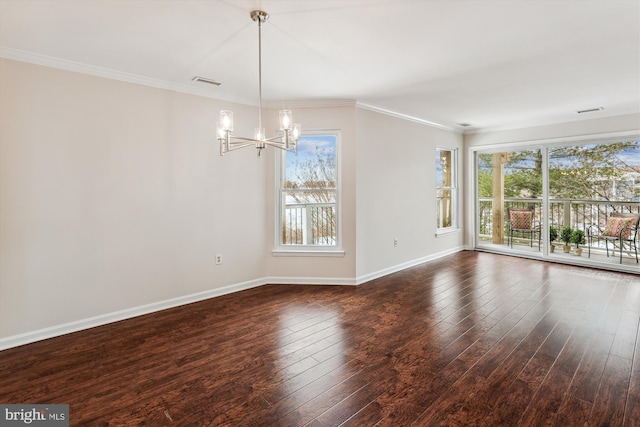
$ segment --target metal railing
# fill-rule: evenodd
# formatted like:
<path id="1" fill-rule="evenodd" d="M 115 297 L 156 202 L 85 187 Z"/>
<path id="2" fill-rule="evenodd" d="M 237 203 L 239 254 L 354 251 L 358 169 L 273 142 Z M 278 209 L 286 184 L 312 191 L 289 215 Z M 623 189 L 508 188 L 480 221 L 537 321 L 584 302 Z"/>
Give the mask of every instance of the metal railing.
<path id="1" fill-rule="evenodd" d="M 289 204 L 285 205 L 282 232 L 282 244 L 287 245 L 310 245 L 331 246 L 336 245 L 337 240 L 336 213 L 336 207 L 335 203 L 308 203 L 306 204 Z"/>
<path id="2" fill-rule="evenodd" d="M 591 225 L 604 226 L 612 212 L 640 214 L 640 201 L 617 201 L 595 200 L 561 199 L 549 199 L 549 224 L 560 229 L 568 225 L 575 229 L 580 229 L 584 231 Z M 492 198 L 479 198 L 479 235 L 481 240 L 492 240 L 493 228 Z M 534 208 L 534 220 L 542 224 L 542 199 L 504 198 L 504 234 L 507 234 L 507 208 Z"/>

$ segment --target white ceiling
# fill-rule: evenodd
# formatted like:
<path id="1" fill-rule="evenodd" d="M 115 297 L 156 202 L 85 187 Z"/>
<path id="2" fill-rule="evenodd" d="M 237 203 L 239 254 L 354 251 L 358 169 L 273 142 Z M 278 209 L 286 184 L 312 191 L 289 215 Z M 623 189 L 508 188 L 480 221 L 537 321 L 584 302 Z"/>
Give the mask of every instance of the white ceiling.
<path id="1" fill-rule="evenodd" d="M 326 103 L 333 100 L 350 100 L 458 129 L 457 123 L 472 123 L 472 129 L 498 129 L 596 118 L 640 112 L 640 0 L 609 0 L 156 0 L 0 0 L 0 54 L 13 58 L 40 58 L 40 62 L 75 64 L 93 70 L 104 69 L 198 91 L 214 98 L 257 105 L 257 24 L 249 18 L 250 10 L 261 8 L 271 15 L 263 27 L 263 96 L 269 104 Z M 220 88 L 190 81 L 196 75 L 222 81 Z M 602 106 L 605 110 L 578 115 L 575 111 Z"/>

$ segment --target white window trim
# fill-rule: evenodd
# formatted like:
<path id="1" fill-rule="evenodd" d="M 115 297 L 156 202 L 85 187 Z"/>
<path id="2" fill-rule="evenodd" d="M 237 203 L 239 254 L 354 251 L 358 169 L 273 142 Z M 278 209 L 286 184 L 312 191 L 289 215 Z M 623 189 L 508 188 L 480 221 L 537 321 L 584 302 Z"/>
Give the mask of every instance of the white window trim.
<path id="1" fill-rule="evenodd" d="M 462 232 L 462 229 L 458 227 L 447 227 L 445 228 L 439 228 L 435 234 L 435 237 L 441 237 Z"/>
<path id="2" fill-rule="evenodd" d="M 272 249 L 272 255 L 276 257 L 344 257 L 345 251 L 341 249 L 329 249 L 329 251 L 326 247 L 312 246 L 320 249 L 314 250 L 306 247 L 299 249 L 284 250 L 278 249 Z"/>
<path id="3" fill-rule="evenodd" d="M 459 213 L 459 188 L 458 183 L 459 157 L 459 152 L 458 148 L 438 145 L 435 151 L 437 153 L 442 150 L 452 151 L 453 155 L 452 163 L 454 167 L 454 173 L 452 179 L 452 184 L 450 187 L 452 191 L 452 204 L 453 208 L 452 217 L 452 225 L 448 227 L 439 228 L 436 223 L 436 231 L 435 236 L 438 237 L 461 232 L 458 219 Z M 437 211 L 438 207 L 437 200 L 437 193 L 438 185 L 436 181 L 435 191 L 436 193 L 436 219 L 437 217 Z"/>
<path id="4" fill-rule="evenodd" d="M 336 193 L 336 213 L 337 217 L 336 234 L 336 246 L 314 245 L 283 245 L 280 240 L 281 233 L 282 203 L 281 199 L 282 185 L 282 181 L 284 177 L 284 159 L 287 152 L 283 152 L 276 154 L 276 171 L 275 198 L 276 212 L 274 242 L 274 248 L 272 251 L 272 256 L 283 257 L 289 256 L 298 257 L 341 257 L 346 254 L 342 247 L 342 214 L 341 191 L 342 181 L 341 177 L 342 137 L 340 130 L 332 129 L 318 129 L 314 130 L 304 130 L 304 135 L 311 136 L 323 136 L 330 135 L 336 137 L 336 177 L 337 183 L 335 191 Z"/>

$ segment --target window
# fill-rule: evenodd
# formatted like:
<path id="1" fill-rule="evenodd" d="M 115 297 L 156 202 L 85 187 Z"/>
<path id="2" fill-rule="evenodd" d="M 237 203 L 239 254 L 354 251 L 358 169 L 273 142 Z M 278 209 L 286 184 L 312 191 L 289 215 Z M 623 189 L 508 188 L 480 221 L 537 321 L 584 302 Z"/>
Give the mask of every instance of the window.
<path id="1" fill-rule="evenodd" d="M 437 232 L 439 233 L 455 229 L 457 228 L 457 214 L 456 210 L 457 204 L 456 153 L 456 149 L 436 148 L 436 192 L 437 198 L 436 202 L 437 210 Z"/>
<path id="2" fill-rule="evenodd" d="M 279 247 L 286 250 L 299 248 L 319 250 L 336 248 L 339 244 L 338 221 L 338 133 L 319 133 L 307 132 L 299 139 L 297 154 L 293 152 L 283 152 L 280 159 L 278 234 L 277 241 Z"/>

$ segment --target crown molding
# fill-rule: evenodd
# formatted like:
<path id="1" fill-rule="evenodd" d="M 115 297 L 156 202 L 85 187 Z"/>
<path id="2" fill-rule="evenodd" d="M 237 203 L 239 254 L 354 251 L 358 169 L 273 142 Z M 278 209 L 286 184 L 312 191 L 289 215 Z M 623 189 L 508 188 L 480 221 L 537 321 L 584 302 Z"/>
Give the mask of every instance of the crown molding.
<path id="1" fill-rule="evenodd" d="M 215 95 L 208 89 L 185 84 L 175 83 L 131 73 L 101 67 L 49 56 L 27 51 L 0 46 L 0 58 L 18 61 L 99 77 L 161 89 L 247 105 L 255 105 L 245 100 L 223 98 Z M 265 102 L 265 108 L 283 108 L 283 106 L 294 109 L 313 108 L 330 108 L 353 107 L 360 108 L 433 127 L 458 133 L 464 133 L 461 129 L 447 126 L 424 119 L 352 99 L 318 99 L 314 100 L 278 101 Z"/>
<path id="2" fill-rule="evenodd" d="M 437 128 L 463 134 L 462 130 L 449 126 L 444 125 L 424 119 L 417 117 L 405 114 L 363 102 L 356 102 L 356 107 L 375 112 L 410 121 Z"/>
<path id="3" fill-rule="evenodd" d="M 222 98 L 212 93 L 210 89 L 186 84 L 175 83 L 131 73 L 100 67 L 26 51 L 0 46 L 0 58 L 19 61 L 63 70 L 146 86 L 183 93 L 248 105 L 257 106 L 245 100 Z M 266 108 L 303 108 L 328 108 L 353 107 L 357 104 L 355 99 L 322 99 L 317 100 L 278 101 L 264 102 Z"/>
<path id="4" fill-rule="evenodd" d="M 545 119 L 525 121 L 499 126 L 481 127 L 479 128 L 469 129 L 464 132 L 464 135 L 471 135 L 509 131 L 526 129 L 531 128 L 537 128 L 547 126 L 561 125 L 573 123 L 587 122 L 594 120 L 603 120 L 630 115 L 636 115 L 640 113 L 640 111 L 631 111 L 629 112 L 611 112 L 603 113 L 597 116 L 579 117 L 564 120 L 560 119 L 553 120 Z"/>
<path id="5" fill-rule="evenodd" d="M 130 83 L 161 89 L 216 99 L 221 99 L 213 94 L 205 88 L 193 86 L 188 84 L 175 83 L 131 73 L 110 69 L 40 54 L 6 47 L 0 45 L 0 58 L 19 61 L 68 71 Z M 222 99 L 226 101 L 247 104 L 246 101 L 231 99 Z"/>

